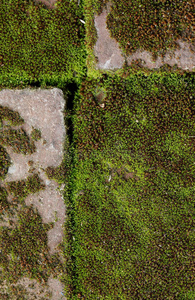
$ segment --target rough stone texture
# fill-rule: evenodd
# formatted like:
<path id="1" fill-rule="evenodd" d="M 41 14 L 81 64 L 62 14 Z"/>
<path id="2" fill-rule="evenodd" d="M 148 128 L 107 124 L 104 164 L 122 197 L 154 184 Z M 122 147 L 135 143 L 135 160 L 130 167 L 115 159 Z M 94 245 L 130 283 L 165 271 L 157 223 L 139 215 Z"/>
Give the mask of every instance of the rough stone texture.
<path id="1" fill-rule="evenodd" d="M 63 288 L 62 283 L 58 280 L 51 277 L 48 280 L 48 284 L 53 293 L 52 294 L 52 300 L 65 300 L 64 294 L 62 290 Z"/>
<path id="2" fill-rule="evenodd" d="M 63 198 L 61 194 L 59 185 L 53 180 L 49 180 L 43 170 L 49 166 L 57 167 L 62 162 L 63 156 L 63 151 L 65 139 L 65 128 L 63 111 L 64 111 L 65 102 L 62 91 L 57 88 L 43 90 L 39 89 L 10 90 L 6 89 L 0 91 L 0 105 L 9 107 L 11 109 L 18 112 L 24 120 L 24 124 L 18 127 L 23 128 L 30 136 L 33 127 L 41 130 L 41 139 L 35 143 L 36 147 L 36 152 L 30 155 L 25 155 L 14 153 L 11 147 L 5 147 L 11 159 L 12 164 L 9 169 L 4 182 L 14 181 L 24 179 L 31 174 L 28 162 L 33 160 L 34 173 L 38 173 L 45 185 L 45 189 L 35 194 L 28 196 L 25 200 L 26 205 L 34 204 L 42 218 L 43 223 L 55 222 L 53 229 L 48 231 L 48 244 L 51 255 L 59 251 L 54 248 L 63 241 L 63 226 L 65 219 L 65 206 Z M 52 291 L 53 295 L 52 300 L 65 299 L 62 295 L 63 289 L 59 279 L 58 283 Z M 53 281 L 51 279 L 52 287 L 54 288 Z M 61 295 L 58 298 L 57 294 Z"/>
<path id="3" fill-rule="evenodd" d="M 123 65 L 125 61 L 125 59 L 122 55 L 122 53 L 116 40 L 110 37 L 110 33 L 106 26 L 106 20 L 109 10 L 109 8 L 105 9 L 103 9 L 103 11 L 100 15 L 96 15 L 94 19 L 98 37 L 98 39 L 94 49 L 94 53 L 97 58 L 98 58 L 98 62 L 97 67 L 100 69 L 109 69 L 122 68 Z"/>
<path id="4" fill-rule="evenodd" d="M 28 277 L 24 277 L 19 280 L 15 284 L 11 284 L 11 286 L 23 286 L 25 289 L 28 296 L 28 300 L 42 299 L 49 300 L 47 299 L 56 300 L 67 300 L 64 296 L 63 289 L 61 282 L 59 280 L 55 279 L 51 276 L 48 280 L 48 284 L 42 284 L 38 283 L 35 279 L 29 279 Z M 5 280 L 1 286 L 1 292 L 7 293 L 6 292 L 7 290 L 7 286 Z"/>
<path id="5" fill-rule="evenodd" d="M 163 59 L 159 55 L 155 62 L 153 61 L 151 53 L 148 51 L 144 51 L 138 50 L 130 56 L 126 57 L 123 53 L 115 39 L 110 37 L 110 32 L 107 27 L 106 22 L 107 16 L 110 10 L 111 4 L 110 2 L 99 16 L 95 14 L 94 20 L 95 26 L 97 31 L 98 39 L 94 48 L 94 55 L 98 57 L 97 69 L 115 69 L 122 68 L 125 58 L 127 59 L 127 64 L 130 66 L 133 60 L 141 59 L 143 62 L 143 66 L 151 69 L 160 67 L 164 64 L 169 64 L 171 67 L 177 64 L 180 68 L 191 71 L 195 68 L 195 51 L 191 51 L 190 47 L 195 47 L 188 43 L 181 40 L 177 41 L 179 48 L 173 51 L 168 50 Z"/>
<path id="6" fill-rule="evenodd" d="M 132 61 L 137 59 L 141 59 L 145 62 L 144 66 L 150 69 L 157 68 L 161 67 L 164 64 L 170 64 L 168 65 L 173 66 L 176 64 L 181 68 L 185 70 L 188 70 L 192 71 L 194 67 L 195 69 L 195 52 L 192 52 L 190 48 L 190 44 L 181 40 L 178 40 L 177 43 L 179 46 L 179 48 L 173 51 L 174 50 L 170 51 L 172 50 L 167 51 L 164 58 L 161 58 L 159 55 L 156 61 L 153 61 L 151 53 L 148 51 L 142 51 L 138 50 L 133 54 L 128 57 L 127 58 L 127 62 L 129 66 L 131 65 Z"/>
<path id="7" fill-rule="evenodd" d="M 36 152 L 30 155 L 23 155 L 14 153 L 9 147 L 6 148 L 8 153 L 12 158 L 13 164 L 9 170 L 6 181 L 10 181 L 23 179 L 28 174 L 29 166 L 26 162 L 33 160 L 34 164 L 37 169 L 44 168 L 51 166 L 57 167 L 62 162 L 63 156 L 63 147 L 65 135 L 65 131 L 63 111 L 65 104 L 62 91 L 56 88 L 49 90 L 41 90 L 40 88 L 36 90 L 31 89 L 17 90 L 11 90 L 5 89 L 0 92 L 0 105 L 6 106 L 15 111 L 19 112 L 20 116 L 26 121 L 21 127 L 30 135 L 33 127 L 40 129 L 42 138 L 39 141 L 35 142 L 37 148 Z"/>

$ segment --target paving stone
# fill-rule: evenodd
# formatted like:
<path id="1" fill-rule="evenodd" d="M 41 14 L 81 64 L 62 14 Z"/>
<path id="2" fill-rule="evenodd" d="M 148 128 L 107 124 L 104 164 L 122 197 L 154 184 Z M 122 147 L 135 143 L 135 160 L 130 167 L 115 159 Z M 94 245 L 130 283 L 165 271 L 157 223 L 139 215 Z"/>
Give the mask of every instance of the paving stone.
<path id="1" fill-rule="evenodd" d="M 178 49 L 174 50 L 167 50 L 164 59 L 159 56 L 157 57 L 156 61 L 153 61 L 151 52 L 138 50 L 131 55 L 127 56 L 123 53 L 118 44 L 116 40 L 110 36 L 110 32 L 108 29 L 106 24 L 107 16 L 110 11 L 111 3 L 108 3 L 106 9 L 105 7 L 100 15 L 95 15 L 94 19 L 94 23 L 97 31 L 98 38 L 96 44 L 94 48 L 94 53 L 98 60 L 96 67 L 98 69 L 109 70 L 122 68 L 126 58 L 128 66 L 131 66 L 132 62 L 138 59 L 141 59 L 144 67 L 151 69 L 158 68 L 165 64 L 169 64 L 171 66 L 177 64 L 179 68 L 186 70 L 192 71 L 195 67 L 195 52 L 190 49 L 194 46 L 180 39 L 177 39 Z"/>
<path id="2" fill-rule="evenodd" d="M 25 179 L 30 175 L 30 167 L 28 162 L 32 161 L 34 173 L 38 173 L 45 185 L 45 189 L 35 194 L 28 196 L 25 200 L 26 205 L 34 204 L 42 218 L 43 223 L 55 222 L 54 227 L 48 231 L 48 246 L 51 254 L 58 253 L 56 248 L 63 239 L 63 227 L 65 219 L 65 215 L 66 211 L 63 197 L 59 190 L 59 184 L 53 180 L 48 180 L 44 170 L 48 167 L 56 167 L 61 164 L 63 157 L 63 153 L 66 131 L 65 132 L 64 115 L 65 101 L 61 90 L 57 88 L 49 89 L 37 89 L 14 90 L 4 89 L 0 91 L 0 105 L 5 106 L 14 111 L 17 111 L 24 120 L 24 124 L 16 127 L 24 129 L 29 136 L 34 128 L 41 130 L 41 139 L 35 142 L 36 150 L 34 153 L 26 155 L 15 153 L 11 147 L 5 147 L 11 159 L 11 166 L 9 167 L 7 176 L 1 185 L 7 182 Z M 50 281 L 52 286 L 53 300 L 66 299 L 62 297 L 63 288 L 59 280 L 54 286 L 52 277 Z M 57 216 L 57 221 L 54 220 Z"/>

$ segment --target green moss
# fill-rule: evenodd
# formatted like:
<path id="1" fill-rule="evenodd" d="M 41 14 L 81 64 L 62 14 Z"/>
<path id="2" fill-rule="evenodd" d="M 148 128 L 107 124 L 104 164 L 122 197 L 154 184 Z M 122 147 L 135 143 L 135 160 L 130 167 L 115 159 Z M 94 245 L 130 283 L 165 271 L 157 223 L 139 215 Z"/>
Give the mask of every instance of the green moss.
<path id="1" fill-rule="evenodd" d="M 0 188 L 0 212 L 3 213 L 1 212 L 8 209 L 10 205 L 8 201 L 7 200 L 7 192 L 5 188 L 1 187 Z"/>
<path id="2" fill-rule="evenodd" d="M 73 121 L 74 147 L 65 152 L 63 164 L 56 168 L 47 168 L 46 172 L 49 178 L 66 184 L 64 192 L 67 210 L 65 234 L 65 242 L 61 247 L 65 254 L 66 268 L 63 268 L 57 256 L 49 257 L 47 245 L 47 230 L 52 229 L 52 224 L 42 224 L 40 216 L 30 207 L 23 207 L 18 214 L 19 223 L 13 228 L 0 227 L 1 243 L 0 264 L 4 271 L 0 275 L 1 281 L 6 279 L 9 284 L 24 276 L 47 281 L 49 275 L 63 272 L 67 295 L 71 299 L 76 298 L 93 299 L 180 299 L 193 297 L 192 261 L 194 240 L 193 226 L 194 186 L 194 102 L 194 78 L 192 74 L 166 66 L 162 67 L 159 72 L 146 70 L 138 60 L 133 67 L 119 70 L 116 76 L 93 71 L 96 61 L 93 53 L 93 49 L 97 36 L 93 21 L 94 13 L 100 13 L 103 5 L 108 1 L 85 1 L 85 6 L 87 66 L 94 78 L 84 78 L 79 93 L 75 96 L 74 117 L 70 112 L 67 118 Z M 0 86 L 23 87 L 32 84 L 46 87 L 53 86 L 64 87 L 65 83 L 74 77 L 76 82 L 80 76 L 85 75 L 85 53 L 83 39 L 84 32 L 82 9 L 76 1 L 62 1 L 53 12 L 31 2 L 14 0 L 12 5 L 3 0 L 0 5 L 2 22 L 0 22 L 2 40 Z M 127 3 L 113 1 L 114 5 L 107 22 L 112 34 L 120 43 L 127 55 L 139 48 L 153 51 L 154 56 L 159 51 L 175 46 L 174 39 L 186 36 L 187 41 L 194 41 L 190 27 L 194 17 L 190 14 L 191 2 L 175 3 L 180 15 L 179 20 L 177 10 L 171 8 L 171 3 L 166 1 L 157 2 L 147 1 L 141 4 L 137 1 Z M 18 153 L 29 154 L 35 150 L 31 139 L 39 137 L 36 132 L 29 138 L 23 130 L 6 129 L 4 120 L 9 121 L 11 125 L 21 125 L 22 121 L 19 116 L 0 106 L 0 115 L 1 145 L 10 146 Z M 22 204 L 25 197 L 44 188 L 37 173 L 22 181 L 8 183 L 7 188 Z M 150 6 L 157 6 L 158 14 L 157 30 L 160 35 L 154 38 L 152 28 L 155 14 L 147 13 L 153 11 Z M 7 210 L 7 192 L 3 187 L 0 191 L 1 203 L 1 210 Z M 3 154 L 2 159 L 3 176 L 6 175 L 9 164 Z M 8 297 L 23 299 L 23 295 L 16 295 L 13 290 Z M 160 18 L 165 12 L 165 22 Z M 15 51 L 10 52 L 10 44 Z M 7 297 L 7 291 L 2 297 Z"/>
<path id="3" fill-rule="evenodd" d="M 15 283 L 20 277 L 25 275 L 38 280 L 41 282 L 46 281 L 51 274 L 55 275 L 60 270 L 61 272 L 61 264 L 58 258 L 49 255 L 47 243 L 47 232 L 48 228 L 51 228 L 49 224 L 43 224 L 41 218 L 37 212 L 33 210 L 32 206 L 28 207 L 24 206 L 18 213 L 18 222 L 14 229 L 5 228 L 1 228 L 1 260 L 0 264 L 3 269 L 4 278 L 10 283 Z"/>
<path id="4" fill-rule="evenodd" d="M 152 299 L 171 298 L 180 299 L 193 287 L 192 268 L 192 261 L 194 237 L 193 228 L 194 183 L 195 177 L 194 158 L 194 139 L 189 137 L 194 133 L 194 74 L 188 74 L 181 75 L 174 73 L 170 74 L 154 72 L 146 76 L 142 73 L 129 74 L 126 79 L 117 75 L 113 76 L 104 75 L 99 79 L 86 79 L 82 84 L 80 90 L 80 96 L 75 104 L 74 129 L 75 156 L 73 173 L 71 179 L 71 205 L 72 213 L 71 232 L 68 237 L 71 244 L 69 252 L 73 264 L 67 268 L 70 274 L 67 292 L 73 298 L 79 296 L 88 299 L 127 299 L 148 298 Z M 101 89 L 105 89 L 104 107 L 100 107 L 96 96 Z"/>
<path id="5" fill-rule="evenodd" d="M 7 188 L 10 193 L 17 199 L 20 201 L 22 201 L 30 194 L 31 194 L 35 193 L 45 188 L 45 186 L 43 183 L 43 182 L 38 175 L 39 174 L 33 174 L 33 175 L 28 177 L 26 180 L 16 181 L 11 182 L 7 183 Z"/>
<path id="6" fill-rule="evenodd" d="M 83 40 L 84 34 L 84 29 L 83 25 L 80 21 L 82 18 L 82 5 L 78 6 L 77 1 L 71 1 L 65 0 L 58 3 L 54 10 L 48 9 L 41 4 L 33 1 L 13 0 L 11 5 L 6 0 L 2 0 L 0 4 L 1 17 L 0 17 L 2 46 L 0 59 L 1 69 L 0 73 L 6 75 L 13 74 L 16 80 L 21 74 L 25 74 L 22 79 L 22 85 L 28 79 L 37 80 L 38 77 L 43 76 L 52 77 L 52 75 L 66 77 L 67 82 L 70 78 L 82 76 L 85 72 L 84 68 L 85 60 L 85 52 Z M 10 52 L 10 46 L 14 50 Z M 13 82 L 10 79 L 10 84 Z"/>
<path id="7" fill-rule="evenodd" d="M 5 291 L 7 291 L 1 294 L 0 292 L 1 299 L 18 299 L 25 300 L 27 299 L 26 295 L 27 297 L 27 291 L 23 286 L 19 284 L 19 285 L 12 286 L 5 288 Z"/>
<path id="8" fill-rule="evenodd" d="M 41 139 L 41 131 L 39 129 L 33 128 L 32 132 L 31 133 L 31 139 L 35 141 L 37 141 Z"/>
<path id="9" fill-rule="evenodd" d="M 68 175 L 70 171 L 71 167 L 72 155 L 70 152 L 70 146 L 69 137 L 67 136 L 65 137 L 64 146 L 64 152 L 63 150 L 64 155 L 63 159 L 60 165 L 56 167 L 47 167 L 45 170 L 45 172 L 48 178 L 51 179 L 56 180 L 59 184 L 68 183 L 69 179 L 68 180 Z M 66 122 L 70 117 L 67 112 L 66 117 Z"/>
<path id="10" fill-rule="evenodd" d="M 101 1 L 97 1 L 85 0 L 84 3 L 84 7 L 85 27 L 86 32 L 85 35 L 85 40 L 87 56 L 86 63 L 88 76 L 95 76 L 95 77 L 99 76 L 99 71 L 96 70 L 96 67 L 97 59 L 94 54 L 94 47 L 97 40 L 97 32 L 94 23 L 94 14 L 96 14 L 101 11 L 101 5 L 102 5 Z"/>
<path id="11" fill-rule="evenodd" d="M 9 295 L 4 293 L 2 294 L 1 292 L 0 295 L 2 300 L 7 300 L 8 299 L 9 300 Z"/>
<path id="12" fill-rule="evenodd" d="M 0 118 L 1 120 L 5 120 L 10 122 L 10 125 L 14 125 L 14 126 L 23 124 L 24 122 L 23 117 L 22 119 L 18 112 L 16 112 L 12 110 L 7 107 L 0 105 Z M 0 129 L 2 129 L 1 127 Z"/>
<path id="13" fill-rule="evenodd" d="M 0 179 L 4 179 L 8 171 L 8 169 L 11 164 L 9 157 L 6 150 L 5 149 L 5 148 L 0 145 Z"/>
<path id="14" fill-rule="evenodd" d="M 111 32 L 111 36 L 115 38 L 120 44 L 125 54 L 131 54 L 140 48 L 144 50 L 151 51 L 155 60 L 157 53 L 163 55 L 168 48 L 174 49 L 177 47 L 176 40 L 180 39 L 184 39 L 189 42 L 193 42 L 194 40 L 193 25 L 195 21 L 193 12 L 194 8 L 193 1 L 188 1 L 186 0 L 181 2 L 178 0 L 173 3 L 172 1 L 138 1 L 133 0 L 128 2 L 124 0 L 117 1 L 113 0 L 113 4 L 110 12 L 107 18 L 107 24 L 108 28 Z"/>
<path id="15" fill-rule="evenodd" d="M 67 171 L 65 166 L 64 165 L 64 164 L 59 165 L 61 166 L 55 167 L 48 167 L 46 170 L 46 175 L 47 175 L 49 179 L 53 179 L 59 182 L 59 183 L 63 183 L 64 182 Z"/>
<path id="16" fill-rule="evenodd" d="M 13 151 L 17 153 L 28 154 L 32 154 L 36 149 L 34 142 L 30 140 L 24 129 L 20 128 L 19 129 L 15 129 L 9 128 L 11 129 L 5 129 L 3 130 L 1 135 L 0 136 L 0 144 L 4 145 L 2 146 L 7 146 L 12 147 Z"/>

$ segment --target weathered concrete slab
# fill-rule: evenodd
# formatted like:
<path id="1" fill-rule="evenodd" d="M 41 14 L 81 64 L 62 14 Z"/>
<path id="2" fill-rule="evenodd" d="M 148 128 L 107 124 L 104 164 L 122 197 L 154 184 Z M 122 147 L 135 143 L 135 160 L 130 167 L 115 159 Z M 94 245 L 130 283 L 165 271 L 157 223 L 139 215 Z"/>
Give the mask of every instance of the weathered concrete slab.
<path id="1" fill-rule="evenodd" d="M 97 68 L 100 69 L 109 69 L 122 68 L 123 65 L 125 61 L 125 59 L 123 56 L 118 44 L 115 39 L 111 38 L 109 30 L 107 28 L 106 23 L 106 19 L 109 12 L 109 8 L 108 8 L 103 10 L 103 12 L 98 16 L 97 14 L 94 18 L 95 26 L 97 31 L 98 39 L 96 44 L 94 48 L 94 53 L 98 60 Z"/>
<path id="2" fill-rule="evenodd" d="M 5 89 L 0 91 L 0 105 L 5 106 L 14 111 L 18 112 L 25 122 L 20 126 L 14 127 L 24 129 L 29 136 L 34 128 L 41 130 L 41 139 L 35 142 L 36 152 L 26 155 L 15 153 L 11 147 L 5 147 L 11 159 L 12 164 L 4 181 L 1 185 L 7 182 L 25 179 L 32 173 L 32 166 L 34 173 L 38 173 L 45 185 L 45 189 L 32 195 L 29 195 L 25 200 L 26 205 L 33 204 L 37 209 L 44 223 L 55 222 L 54 227 L 48 231 L 48 246 L 50 250 L 50 254 L 59 253 L 55 248 L 63 241 L 63 227 L 65 219 L 65 206 L 62 194 L 60 192 L 58 183 L 53 180 L 48 180 L 44 170 L 48 167 L 57 167 L 62 163 L 65 138 L 64 110 L 65 102 L 62 91 L 58 88 L 48 89 L 38 89 L 11 90 Z M 51 299 L 56 300 L 66 298 L 62 297 L 63 287 L 59 280 L 53 284 L 54 279 L 51 277 L 48 283 L 52 283 L 50 289 L 53 295 Z M 31 160 L 31 166 L 28 164 Z"/>
<path id="3" fill-rule="evenodd" d="M 0 92 L 0 105 L 6 106 L 15 111 L 19 112 L 20 116 L 26 121 L 21 127 L 30 135 L 33 128 L 40 129 L 42 138 L 36 142 L 37 151 L 31 155 L 21 156 L 20 154 L 14 153 L 11 148 L 7 149 L 8 152 L 12 158 L 13 163 L 7 176 L 6 180 L 10 181 L 23 179 L 28 173 L 30 166 L 26 163 L 30 160 L 33 160 L 35 167 L 41 170 L 40 168 L 45 168 L 49 166 L 57 166 L 61 163 L 63 156 L 63 146 L 65 135 L 65 130 L 63 112 L 64 106 L 65 104 L 62 91 L 59 89 L 55 88 L 50 90 L 43 90 L 39 89 L 35 90 L 31 89 L 17 90 L 11 90 L 5 89 Z"/>
<path id="4" fill-rule="evenodd" d="M 156 61 L 153 61 L 151 52 L 147 51 L 142 51 L 138 49 L 136 52 L 129 56 L 127 56 L 123 53 L 115 39 L 111 38 L 110 33 L 107 27 L 106 22 L 107 16 L 110 10 L 111 4 L 112 3 L 108 3 L 107 8 L 104 8 L 102 12 L 99 16 L 95 14 L 94 20 L 95 26 L 97 31 L 98 39 L 94 48 L 94 55 L 98 58 L 97 69 L 103 69 L 105 70 L 122 68 L 124 61 L 125 63 L 125 57 L 128 65 L 131 66 L 133 60 L 141 59 L 143 62 L 143 66 L 149 68 L 149 69 L 158 68 L 165 64 L 168 64 L 173 67 L 176 63 L 181 69 L 192 71 L 195 67 L 195 52 L 189 48 L 193 46 L 188 43 L 181 40 L 177 41 L 179 48 L 173 51 L 170 50 L 166 53 L 164 59 L 159 56 L 157 57 Z"/>

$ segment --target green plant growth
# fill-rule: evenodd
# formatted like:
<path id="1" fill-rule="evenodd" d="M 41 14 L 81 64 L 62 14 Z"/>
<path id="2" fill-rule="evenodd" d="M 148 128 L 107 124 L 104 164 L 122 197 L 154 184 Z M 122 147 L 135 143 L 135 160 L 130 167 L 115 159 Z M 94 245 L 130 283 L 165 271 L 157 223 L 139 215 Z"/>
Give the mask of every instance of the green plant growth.
<path id="1" fill-rule="evenodd" d="M 63 183 L 66 175 L 66 169 L 64 168 L 64 164 L 59 165 L 61 166 L 55 167 L 48 167 L 46 170 L 47 177 L 50 179 L 53 179 L 60 183 Z"/>
<path id="2" fill-rule="evenodd" d="M 9 125 L 14 125 L 12 126 L 21 125 L 24 123 L 23 117 L 22 119 L 18 112 L 12 110 L 5 106 L 0 105 L 0 113 L 1 127 L 0 129 L 2 129 L 3 125 L 3 121 L 8 121 L 9 123 Z"/>
<path id="3" fill-rule="evenodd" d="M 4 179 L 8 171 L 8 169 L 11 164 L 9 157 L 6 150 L 5 149 L 5 148 L 0 145 L 0 180 Z"/>
<path id="4" fill-rule="evenodd" d="M 3 183 L 5 187 L 0 187 L 0 203 L 1 221 L 8 222 L 9 226 L 5 225 L 0 227 L 0 265 L 1 269 L 0 274 L 0 283 L 3 284 L 6 280 L 6 284 L 2 289 L 0 295 L 1 299 L 28 299 L 27 291 L 21 287 L 11 285 L 16 282 L 22 277 L 27 277 L 36 279 L 41 283 L 45 284 L 51 274 L 54 278 L 63 272 L 63 267 L 58 255 L 50 255 L 47 243 L 47 231 L 53 228 L 53 223 L 47 224 L 43 224 L 40 215 L 31 207 L 26 207 L 23 200 L 29 195 L 37 192 L 45 188 L 43 183 L 38 174 L 31 175 L 27 179 L 13 182 Z M 17 112 L 15 112 L 6 107 L 0 106 L 0 169 L 0 173 L 1 179 L 5 179 L 10 163 L 9 157 L 5 149 L 9 146 L 18 153 L 29 154 L 33 153 L 35 150 L 34 140 L 35 141 L 42 137 L 40 131 L 34 128 L 30 138 L 23 129 L 12 129 L 11 125 L 22 125 L 24 121 Z M 64 170 L 62 166 L 59 168 L 60 175 L 56 177 L 64 183 Z M 66 151 L 66 166 L 71 163 Z M 12 195 L 12 203 L 7 201 L 8 193 Z M 33 169 L 33 161 L 29 160 L 29 165 Z M 51 297 L 48 292 L 44 297 Z M 15 212 L 15 216 L 12 220 L 12 218 Z"/>
<path id="5" fill-rule="evenodd" d="M 50 76 L 57 75 L 65 76 L 66 81 L 74 77 L 81 77 L 85 72 L 85 50 L 83 41 L 84 33 L 84 27 L 80 20 L 82 17 L 82 5 L 78 6 L 77 1 L 69 1 L 67 0 L 59 1 L 54 9 L 48 9 L 41 3 L 34 3 L 34 1 L 16 0 L 9 2 L 2 0 L 0 4 L 0 33 L 1 45 L 0 62 L 1 68 L 0 75 L 14 74 L 15 79 L 23 73 L 22 83 L 27 79 L 36 80 L 41 76 Z"/>
<path id="6" fill-rule="evenodd" d="M 23 286 L 19 284 L 20 285 L 11 286 L 8 288 L 6 290 L 6 287 L 4 292 L 3 293 L 3 289 L 1 290 L 0 295 L 2 300 L 9 300 L 10 298 L 12 299 L 16 299 L 25 300 L 27 299 L 26 294 L 26 290 Z"/>
<path id="7" fill-rule="evenodd" d="M 17 153 L 28 154 L 32 154 L 36 149 L 35 145 L 33 140 L 31 141 L 23 128 L 16 129 L 12 129 L 12 126 L 23 125 L 24 121 L 19 114 L 19 113 L 8 108 L 9 107 L 0 106 L 0 119 L 1 121 L 0 136 L 1 154 L 1 161 L 4 157 L 4 164 L 7 160 L 8 161 L 6 153 L 7 153 L 5 149 L 1 146 L 7 147 L 6 146 L 12 147 L 13 151 Z"/>
<path id="8" fill-rule="evenodd" d="M 32 153 L 35 151 L 35 147 L 34 143 L 30 141 L 25 131 L 22 129 L 15 130 L 10 127 L 13 126 L 21 125 L 25 122 L 24 121 L 19 114 L 19 113 L 1 105 L 0 106 L 0 179 L 4 179 L 8 171 L 9 166 L 11 165 L 9 156 L 5 148 L 4 147 L 8 146 L 12 147 L 13 151 L 20 153 L 27 154 Z"/>
<path id="9" fill-rule="evenodd" d="M 43 224 L 40 216 L 33 210 L 32 206 L 26 207 L 23 200 L 29 195 L 37 192 L 45 188 L 43 182 L 37 174 L 33 174 L 25 180 L 4 183 L 4 187 L 0 187 L 0 201 L 1 221 L 5 222 L 7 217 L 11 226 L 1 226 L 0 231 L 0 245 L 1 251 L 0 256 L 0 265 L 2 269 L 0 273 L 0 282 L 3 283 L 6 279 L 6 290 L 0 294 L 2 299 L 10 299 L 10 297 L 20 299 L 27 299 L 26 291 L 21 288 L 12 286 L 12 283 L 16 283 L 18 279 L 24 276 L 34 278 L 43 283 L 46 282 L 50 275 L 57 276 L 62 270 L 62 265 L 58 256 L 49 254 L 49 250 L 47 244 L 47 231 L 53 227 L 53 223 Z M 8 169 L 11 164 L 7 153 L 5 149 L 2 145 L 11 147 L 16 153 L 30 154 L 35 151 L 35 146 L 32 140 L 40 137 L 40 132 L 35 130 L 34 134 L 30 139 L 23 129 L 12 129 L 11 125 L 21 125 L 24 121 L 17 112 L 12 111 L 6 107 L 1 107 L 0 111 L 2 123 L 1 122 L 0 149 L 0 173 L 1 179 L 5 179 Z M 7 199 L 9 192 L 13 196 L 11 204 Z M 18 203 L 22 204 L 22 208 L 18 210 Z M 15 214 L 17 216 L 16 221 L 11 218 Z M 29 164 L 33 164 L 31 160 Z"/>
<path id="10" fill-rule="evenodd" d="M 12 147 L 13 151 L 17 153 L 28 154 L 32 154 L 36 149 L 34 142 L 30 140 L 24 129 L 20 128 L 19 129 L 15 129 L 9 128 L 10 129 L 5 129 L 1 132 L 0 139 L 0 144 L 4 145 L 2 146 L 7 146 Z"/>
<path id="11" fill-rule="evenodd" d="M 22 201 L 30 194 L 36 193 L 45 188 L 45 186 L 43 182 L 38 175 L 39 174 L 34 174 L 31 176 L 27 177 L 27 179 L 25 180 L 15 181 L 7 183 L 6 186 L 10 194 L 11 193 L 14 197 L 14 198 L 21 202 Z"/>
<path id="12" fill-rule="evenodd" d="M 130 76 L 126 79 L 116 76 L 103 76 L 100 80 L 90 79 L 83 81 L 80 91 L 80 97 L 75 101 L 74 132 L 75 153 L 74 174 L 70 179 L 72 190 L 70 194 L 73 208 L 72 235 L 68 236 L 71 244 L 70 255 L 72 263 L 67 265 L 69 276 L 67 280 L 67 293 L 70 299 L 134 299 L 180 299 L 191 290 L 193 294 L 194 202 L 194 182 L 195 178 L 194 155 L 194 127 L 195 123 L 194 112 L 194 75 L 165 74 L 164 76 L 153 73 L 149 77 L 142 74 Z M 103 100 L 104 106 L 100 106 L 95 99 L 97 88 L 103 88 L 106 92 L 106 96 Z"/>
<path id="13" fill-rule="evenodd" d="M 0 213 L 1 213 L 9 208 L 10 205 L 8 201 L 7 200 L 7 192 L 5 188 L 1 187 L 0 188 Z"/>
<path id="14" fill-rule="evenodd" d="M 85 35 L 85 39 L 87 56 L 86 63 L 88 74 L 88 76 L 99 76 L 99 73 L 95 68 L 97 61 L 96 57 L 94 55 L 94 47 L 97 40 L 97 32 L 94 23 L 94 14 L 99 14 L 102 10 L 103 6 L 109 1 L 105 0 L 99 0 L 95 1 L 91 0 L 84 0 L 84 7 L 85 27 L 85 31 L 86 29 Z"/>
<path id="15" fill-rule="evenodd" d="M 1 249 L 1 257 L 0 264 L 3 269 L 3 276 L 7 283 L 16 283 L 21 276 L 26 276 L 37 279 L 40 282 L 46 282 L 48 278 L 51 274 L 55 275 L 63 268 L 58 257 L 49 255 L 47 243 L 47 231 L 52 228 L 53 224 L 43 224 L 41 218 L 37 212 L 33 210 L 32 206 L 28 207 L 24 206 L 18 213 L 18 222 L 14 228 L 10 229 L 6 227 L 1 227 L 0 231 L 1 241 L 0 239 Z"/>
<path id="16" fill-rule="evenodd" d="M 107 18 L 107 25 L 112 37 L 114 37 L 120 44 L 124 52 L 128 55 L 133 53 L 139 48 L 152 52 L 155 59 L 157 54 L 162 54 L 169 48 L 173 49 L 177 47 L 176 40 L 181 39 L 190 42 L 194 42 L 194 27 L 195 19 L 193 11 L 194 11 L 194 2 L 186 0 L 182 2 L 178 0 L 174 1 L 155 1 L 147 0 L 141 1 L 133 0 L 129 1 L 123 0 L 117 1 L 113 0 L 111 11 Z"/>
<path id="17" fill-rule="evenodd" d="M 47 167 L 45 170 L 45 172 L 48 178 L 51 179 L 56 180 L 59 184 L 68 183 L 68 179 L 67 175 L 70 171 L 71 165 L 71 156 L 69 146 L 70 148 L 70 144 L 68 136 L 66 136 L 64 143 L 64 156 L 62 161 L 60 165 L 56 167 Z M 67 113 L 66 118 L 68 119 L 70 116 L 69 117 Z"/>
<path id="18" fill-rule="evenodd" d="M 35 128 L 34 127 L 31 133 L 31 139 L 35 141 L 37 141 L 41 139 L 41 131 L 39 129 Z"/>

